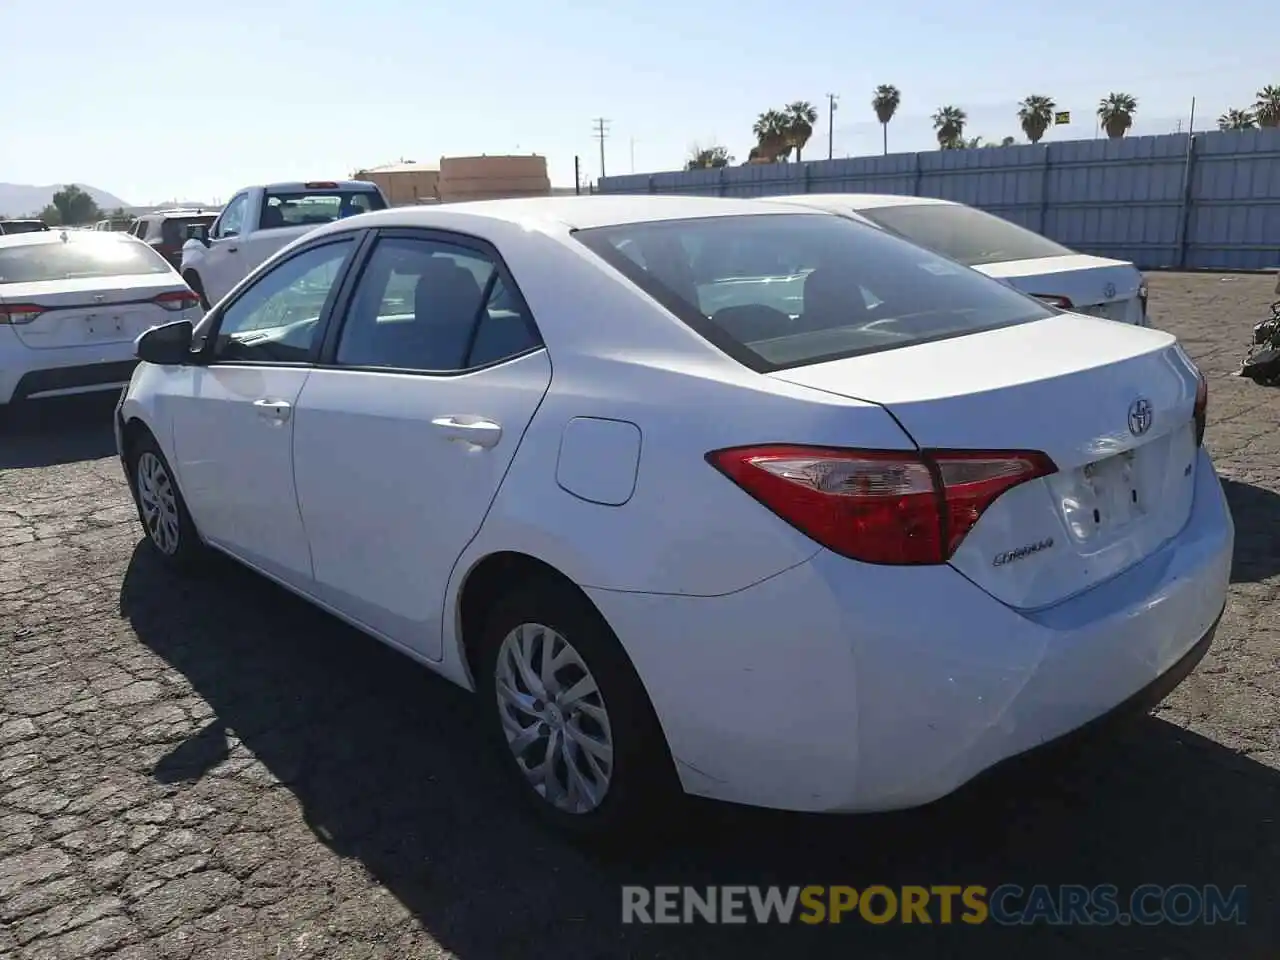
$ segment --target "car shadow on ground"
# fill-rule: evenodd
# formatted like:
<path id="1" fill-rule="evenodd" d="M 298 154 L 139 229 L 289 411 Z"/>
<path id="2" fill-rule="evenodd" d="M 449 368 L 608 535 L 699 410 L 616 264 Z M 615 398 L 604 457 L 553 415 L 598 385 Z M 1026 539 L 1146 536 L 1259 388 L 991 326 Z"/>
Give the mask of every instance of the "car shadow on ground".
<path id="1" fill-rule="evenodd" d="M 1147 716 L 1084 748 L 1061 750 L 1006 769 L 929 808 L 900 814 L 854 817 L 800 816 L 689 802 L 684 842 L 650 850 L 643 858 L 603 857 L 560 842 L 521 815 L 479 732 L 471 696 L 245 570 L 219 560 L 200 579 L 174 578 L 139 544 L 122 585 L 121 608 L 143 643 L 184 675 L 217 716 L 158 762 L 151 775 L 168 784 L 196 783 L 229 756 L 233 735 L 296 796 L 318 841 L 361 864 L 407 907 L 442 946 L 460 956 L 895 956 L 1069 956 L 1244 957 L 1261 956 L 1276 942 L 1280 857 L 1280 774 L 1183 729 Z M 1065 927 L 869 924 L 854 917 L 835 927 L 623 926 L 621 885 L 846 884 L 860 888 L 872 884 L 1114 884 L 1126 892 L 1143 883 L 1248 886 L 1245 925 Z"/>
<path id="2" fill-rule="evenodd" d="M 11 409 L 0 408 L 0 470 L 45 467 L 104 458 L 116 454 L 112 417 L 118 394 L 111 392 L 28 402 L 16 405 Z"/>
<path id="3" fill-rule="evenodd" d="M 1236 526 L 1235 554 L 1231 578 L 1236 583 L 1258 583 L 1280 573 L 1280 494 L 1267 488 L 1223 477 L 1222 483 Z"/>

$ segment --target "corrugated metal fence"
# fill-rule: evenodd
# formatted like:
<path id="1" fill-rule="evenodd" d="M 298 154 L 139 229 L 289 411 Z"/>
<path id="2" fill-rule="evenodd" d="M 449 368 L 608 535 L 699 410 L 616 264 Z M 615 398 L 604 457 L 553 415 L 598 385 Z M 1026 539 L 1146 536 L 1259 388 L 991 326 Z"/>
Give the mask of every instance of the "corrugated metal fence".
<path id="1" fill-rule="evenodd" d="M 1143 268 L 1267 269 L 1280 267 L 1280 129 L 1077 141 L 805 162 L 728 167 L 716 170 L 607 177 L 598 184 L 601 193 L 675 193 L 738 197 L 827 192 L 891 193 L 952 199 L 988 210 L 1081 251 L 1133 261 Z"/>

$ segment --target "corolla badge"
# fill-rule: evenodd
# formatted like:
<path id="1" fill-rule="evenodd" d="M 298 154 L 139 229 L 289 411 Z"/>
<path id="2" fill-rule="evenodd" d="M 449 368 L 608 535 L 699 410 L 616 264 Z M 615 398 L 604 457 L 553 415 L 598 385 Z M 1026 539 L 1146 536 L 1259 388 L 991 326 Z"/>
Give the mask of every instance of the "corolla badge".
<path id="1" fill-rule="evenodd" d="M 1117 291 L 1116 284 L 1109 282 L 1105 284 L 1103 292 L 1105 297 L 1109 300 L 1115 297 Z"/>
<path id="2" fill-rule="evenodd" d="M 1053 537 L 1048 537 L 1036 542 L 1011 550 L 1000 553 L 993 558 L 992 565 L 998 567 L 1008 564 L 1048 549 L 1054 545 Z"/>
<path id="3" fill-rule="evenodd" d="M 1130 405 L 1128 413 L 1128 426 L 1131 433 L 1135 436 L 1142 436 L 1149 430 L 1153 422 L 1154 416 L 1152 404 L 1148 399 L 1140 397 Z"/>

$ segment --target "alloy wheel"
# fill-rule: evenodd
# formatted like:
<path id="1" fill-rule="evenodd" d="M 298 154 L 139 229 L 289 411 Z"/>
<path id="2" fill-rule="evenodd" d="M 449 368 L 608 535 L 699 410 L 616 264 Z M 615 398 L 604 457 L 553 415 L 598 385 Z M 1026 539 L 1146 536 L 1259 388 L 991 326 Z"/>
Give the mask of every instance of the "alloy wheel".
<path id="1" fill-rule="evenodd" d="M 524 623 L 509 632 L 500 645 L 495 670 L 497 704 L 504 736 L 522 774 L 537 793 L 558 810 L 572 814 L 588 814 L 603 803 L 612 780 L 614 749 L 609 716 L 595 678 L 577 650 L 555 630 L 539 623 Z"/>
<path id="2" fill-rule="evenodd" d="M 144 451 L 138 459 L 136 469 L 136 484 L 145 527 L 154 545 L 164 554 L 170 556 L 175 554 L 179 545 L 179 517 L 175 490 L 166 468 L 160 458 L 150 451 Z"/>

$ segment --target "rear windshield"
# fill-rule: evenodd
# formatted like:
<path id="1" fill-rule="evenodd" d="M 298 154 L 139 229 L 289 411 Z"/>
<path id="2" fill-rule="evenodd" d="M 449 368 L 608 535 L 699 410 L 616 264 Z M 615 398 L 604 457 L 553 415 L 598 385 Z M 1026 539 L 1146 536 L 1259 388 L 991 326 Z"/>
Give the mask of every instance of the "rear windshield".
<path id="1" fill-rule="evenodd" d="M 835 215 L 789 213 L 650 222 L 580 230 L 573 235 L 718 347 L 751 368 L 763 372 L 915 344 L 1049 317 L 1054 312 L 1010 287 L 881 230 Z"/>
<path id="2" fill-rule="evenodd" d="M 18 220 L 16 221 L 0 221 L 0 235 L 12 235 L 36 232 L 44 232 L 49 230 L 48 226 L 41 220 Z"/>
<path id="3" fill-rule="evenodd" d="M 211 225 L 216 218 L 216 214 L 201 214 L 192 216 L 166 217 L 161 224 L 161 242 L 166 245 L 181 245 L 186 241 L 188 227 L 199 224 L 207 227 Z"/>
<path id="4" fill-rule="evenodd" d="M 975 208 L 956 204 L 905 204 L 857 210 L 860 215 L 919 244 L 967 265 L 974 266 L 993 263 L 1073 255 L 1074 251 L 1000 217 Z"/>
<path id="5" fill-rule="evenodd" d="M 172 271 L 172 267 L 150 247 L 127 236 L 84 232 L 77 234 L 69 233 L 67 241 L 40 242 L 0 248 L 0 284 L 23 283 L 68 279 L 160 274 Z"/>
<path id="6" fill-rule="evenodd" d="M 373 189 L 361 190 L 331 188 L 292 192 L 270 191 L 266 194 L 260 224 L 263 229 L 302 225 L 321 225 L 351 216 L 385 208 L 385 204 L 380 193 Z"/>

